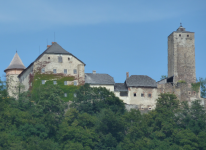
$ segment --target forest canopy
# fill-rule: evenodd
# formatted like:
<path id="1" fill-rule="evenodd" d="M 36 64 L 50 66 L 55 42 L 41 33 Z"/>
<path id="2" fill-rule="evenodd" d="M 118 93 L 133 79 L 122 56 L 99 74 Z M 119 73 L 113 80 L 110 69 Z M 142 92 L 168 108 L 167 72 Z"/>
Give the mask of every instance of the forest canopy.
<path id="1" fill-rule="evenodd" d="M 167 93 L 158 96 L 156 109 L 146 114 L 141 114 L 140 110 L 135 110 L 127 111 L 123 102 L 111 92 L 103 88 L 92 88 L 87 84 L 81 87 L 75 92 L 76 96 L 72 104 L 68 108 L 68 103 L 64 102 L 59 95 L 63 94 L 58 85 L 50 85 L 43 87 L 39 93 L 38 99 L 33 100 L 29 92 L 19 94 L 17 99 L 8 96 L 4 82 L 0 81 L 0 150 L 76 150 L 139 150 L 190 150 L 202 150 L 206 149 L 206 115 L 205 110 L 198 100 L 192 102 L 190 108 L 187 102 L 180 103 L 175 95 Z"/>

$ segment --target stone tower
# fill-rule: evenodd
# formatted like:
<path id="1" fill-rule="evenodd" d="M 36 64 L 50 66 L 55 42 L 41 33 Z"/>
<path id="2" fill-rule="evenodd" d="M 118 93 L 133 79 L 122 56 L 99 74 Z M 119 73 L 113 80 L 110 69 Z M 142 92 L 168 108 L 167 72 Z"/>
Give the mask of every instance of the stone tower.
<path id="1" fill-rule="evenodd" d="M 6 74 L 7 85 L 8 91 L 9 96 L 14 96 L 15 98 L 15 94 L 18 93 L 19 81 L 18 77 L 17 77 L 25 68 L 25 67 L 21 60 L 19 56 L 16 51 L 16 53 L 13 58 L 10 64 L 4 71 Z"/>
<path id="2" fill-rule="evenodd" d="M 176 83 L 181 80 L 185 81 L 188 83 L 194 83 L 196 82 L 196 78 L 195 59 L 195 47 L 194 40 L 195 42 L 194 36 L 194 32 L 192 32 L 186 31 L 184 27 L 183 28 L 181 23 L 180 26 L 176 31 L 175 31 L 168 36 L 168 78 L 172 79 L 174 80 L 170 82 Z"/>

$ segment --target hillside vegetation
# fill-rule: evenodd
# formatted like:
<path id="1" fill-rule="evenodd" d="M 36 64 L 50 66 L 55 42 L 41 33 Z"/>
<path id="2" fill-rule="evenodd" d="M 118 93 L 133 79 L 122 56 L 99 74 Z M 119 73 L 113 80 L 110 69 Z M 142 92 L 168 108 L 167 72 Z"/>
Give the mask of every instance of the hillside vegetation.
<path id="1" fill-rule="evenodd" d="M 56 85 L 50 85 L 44 86 L 34 100 L 30 93 L 21 93 L 17 100 L 8 96 L 4 83 L 0 80 L 0 150 L 88 150 L 206 150 L 206 114 L 204 108 L 200 105 L 198 100 L 193 102 L 190 108 L 186 102 L 180 104 L 175 95 L 167 93 L 161 94 L 157 100 L 157 105 L 156 109 L 151 111 L 147 114 L 141 114 L 139 110 L 126 111 L 124 104 L 119 98 L 115 97 L 114 93 L 110 92 L 104 88 L 91 88 L 86 84 L 75 91 L 76 95 L 69 109 L 67 104 L 61 98 L 63 91 Z"/>

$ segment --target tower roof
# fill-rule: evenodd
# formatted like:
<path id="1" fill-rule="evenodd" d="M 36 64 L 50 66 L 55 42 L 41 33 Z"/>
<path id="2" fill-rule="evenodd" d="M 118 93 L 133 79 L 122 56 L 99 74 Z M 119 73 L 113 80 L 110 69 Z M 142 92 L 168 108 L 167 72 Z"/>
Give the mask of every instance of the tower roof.
<path id="1" fill-rule="evenodd" d="M 5 70 L 18 69 L 25 69 L 26 68 L 23 63 L 18 54 L 17 55 L 17 51 L 13 58 L 10 64 L 4 71 L 5 72 L 7 71 Z"/>
<path id="2" fill-rule="evenodd" d="M 178 32 L 189 33 L 194 33 L 192 32 L 186 31 L 184 27 L 183 28 L 182 23 L 180 23 L 180 27 L 174 32 Z"/>

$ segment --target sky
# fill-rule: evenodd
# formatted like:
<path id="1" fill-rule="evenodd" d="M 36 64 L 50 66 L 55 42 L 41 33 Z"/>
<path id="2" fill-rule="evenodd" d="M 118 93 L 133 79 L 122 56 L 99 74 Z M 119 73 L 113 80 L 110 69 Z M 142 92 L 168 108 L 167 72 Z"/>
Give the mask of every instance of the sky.
<path id="1" fill-rule="evenodd" d="M 129 72 L 129 75 L 147 75 L 157 81 L 159 81 L 162 75 L 167 75 L 168 70 L 167 67 L 168 62 L 167 57 L 167 37 L 180 26 L 180 21 L 187 31 L 195 32 L 195 48 L 196 70 L 196 78 L 202 77 L 206 79 L 206 72 L 205 68 L 206 60 L 206 50 L 205 46 L 206 38 L 206 0 L 175 0 L 169 1 L 161 0 L 146 0 L 142 1 L 132 0 L 86 0 L 58 0 L 8 0 L 6 1 L 0 0 L 0 65 L 1 77 L 4 78 L 5 76 L 4 70 L 8 67 L 13 57 L 17 51 L 25 66 L 28 67 L 50 44 L 54 41 L 85 63 L 85 73 L 91 73 L 94 69 L 98 73 L 105 73 L 111 75 L 114 79 L 116 83 L 123 83 L 126 78 L 126 72 Z"/>

